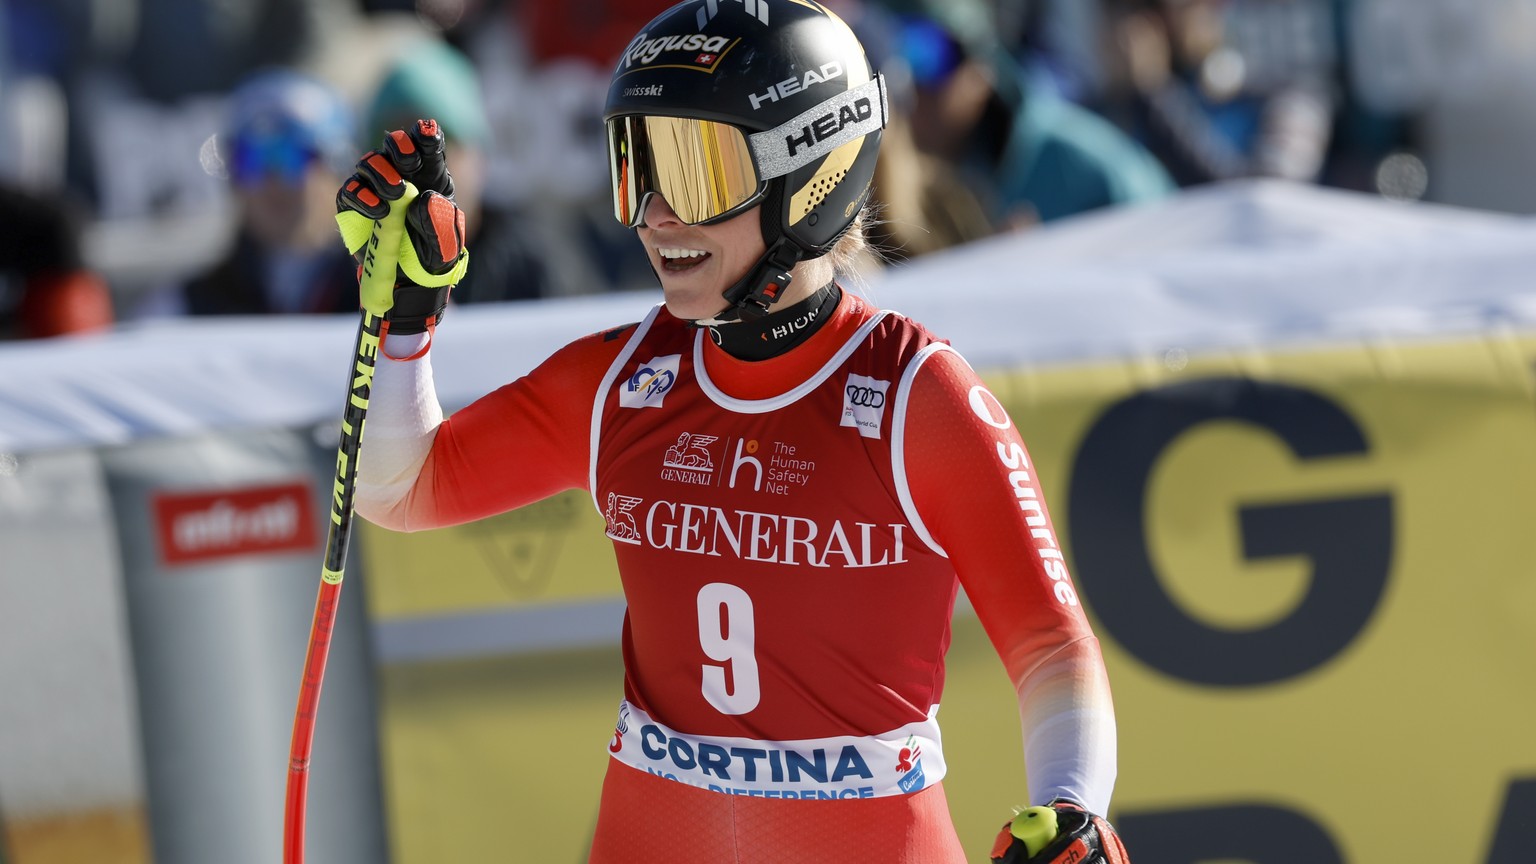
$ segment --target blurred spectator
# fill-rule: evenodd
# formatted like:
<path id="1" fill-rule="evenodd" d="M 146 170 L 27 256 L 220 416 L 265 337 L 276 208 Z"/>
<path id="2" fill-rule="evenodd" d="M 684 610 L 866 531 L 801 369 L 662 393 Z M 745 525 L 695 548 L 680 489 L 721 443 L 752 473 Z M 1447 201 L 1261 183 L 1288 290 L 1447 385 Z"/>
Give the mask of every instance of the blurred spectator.
<path id="1" fill-rule="evenodd" d="M 355 264 L 337 239 L 334 195 L 358 156 L 351 113 L 338 94 L 325 83 L 292 71 L 274 70 L 257 73 L 231 94 L 229 118 L 219 147 L 239 209 L 237 237 L 227 256 L 184 288 L 185 311 L 193 315 L 346 312 L 359 308 Z"/>
<path id="2" fill-rule="evenodd" d="M 948 161 L 918 149 L 911 120 L 915 96 L 911 70 L 900 49 L 901 25 L 896 17 L 880 6 L 844 0 L 831 6 L 857 34 L 872 65 L 885 76 L 890 114 L 882 140 L 871 193 L 876 220 L 864 227 L 871 246 L 882 258 L 898 262 L 989 236 L 994 230 L 983 207 Z"/>
<path id="3" fill-rule="evenodd" d="M 128 69 L 143 96 L 168 104 L 192 95 L 228 91 L 260 69 L 298 65 L 326 39 L 328 29 L 338 25 L 353 0 L 111 0 L 119 16 L 128 16 L 133 21 L 126 59 Z"/>
<path id="4" fill-rule="evenodd" d="M 674 0 L 625 0 L 621 2 L 538 2 L 520 3 L 521 26 L 526 29 L 528 43 L 537 64 L 559 59 L 582 58 L 608 71 L 636 34 L 654 17 L 673 4 Z"/>
<path id="5" fill-rule="evenodd" d="M 1002 230 L 1063 217 L 1105 206 L 1151 200 L 1165 196 L 1173 187 L 1166 173 L 1146 151 L 1101 117 L 1062 99 L 1026 76 L 999 40 L 995 19 L 986 0 L 884 0 L 884 5 L 901 16 L 901 49 L 912 71 L 916 92 L 912 120 L 915 141 L 922 150 L 952 161 L 985 207 L 995 228 Z"/>
<path id="6" fill-rule="evenodd" d="M 6 185 L 0 187 L 0 338 L 42 338 L 109 328 L 115 318 L 111 298 L 105 281 L 83 264 L 79 246 L 78 226 L 56 197 L 46 197 Z"/>
<path id="7" fill-rule="evenodd" d="M 523 226 L 525 218 L 515 210 L 495 205 L 484 198 L 491 136 L 476 71 L 466 56 L 451 46 L 433 39 L 411 46 L 383 79 L 366 115 L 364 149 L 376 148 L 387 131 L 405 128 L 419 118 L 436 118 L 447 140 L 448 163 L 455 184 L 455 199 L 465 214 L 471 260 L 465 280 L 451 292 L 455 303 L 481 302 L 536 298 L 550 293 L 545 268 Z"/>
<path id="8" fill-rule="evenodd" d="M 1102 86 L 1099 10 L 1095 3 L 1078 0 L 995 0 L 999 39 L 1026 71 L 1036 86 L 1079 104 L 1090 104 Z"/>
<path id="9" fill-rule="evenodd" d="M 1266 176 L 1313 182 L 1319 177 L 1328 148 L 1332 125 L 1331 84 L 1333 57 L 1332 18 L 1328 0 L 1107 0 L 1107 23 L 1119 66 L 1104 110 L 1143 141 L 1183 186 L 1249 176 Z"/>
<path id="10" fill-rule="evenodd" d="M 1426 104 L 1395 91 L 1393 86 L 1434 79 L 1457 93 L 1488 94 L 1488 87 L 1450 83 L 1445 76 L 1421 76 L 1416 68 L 1425 56 L 1390 40 L 1394 34 L 1402 38 L 1404 20 L 1435 6 L 1425 3 L 1403 8 L 1372 0 L 1331 0 L 1332 39 L 1337 57 L 1331 77 L 1335 106 L 1328 153 L 1319 181 L 1330 186 L 1379 193 L 1398 200 L 1416 200 L 1425 196 L 1429 186 L 1425 130 L 1434 112 L 1422 113 Z M 1397 25 L 1393 27 L 1372 26 L 1371 15 L 1390 14 Z M 1501 175 L 1496 163 L 1480 160 L 1495 177 Z M 1505 144 L 1520 150 L 1517 140 L 1506 139 Z M 1375 40 L 1387 35 L 1387 45 Z"/>
<path id="11" fill-rule="evenodd" d="M 567 4 L 503 2 L 484 9 L 482 26 L 454 31 L 478 71 L 494 140 L 485 191 L 487 200 L 537 216 L 523 221 L 519 232 L 532 238 L 545 271 L 545 296 L 581 295 L 616 290 L 655 290 L 657 282 L 648 258 L 631 231 L 613 218 L 601 113 L 612 69 L 634 33 L 623 30 L 643 25 L 653 14 L 670 5 L 669 0 L 637 0 L 633 3 L 608 2 Z M 471 275 L 479 248 L 471 244 Z"/>
<path id="12" fill-rule="evenodd" d="M 881 155 L 875 171 L 872 194 L 879 222 L 865 229 L 871 244 L 885 257 L 897 262 L 987 237 L 996 232 L 982 204 L 949 162 L 919 149 L 908 112 L 893 108 L 881 145 Z"/>
<path id="13" fill-rule="evenodd" d="M 8 0 L 0 5 L 0 121 L 8 131 L 7 158 L 0 166 L 0 178 L 45 194 L 58 193 L 65 184 L 68 146 L 68 103 L 64 86 L 69 68 L 72 45 L 69 17 L 54 4 L 37 0 Z"/>

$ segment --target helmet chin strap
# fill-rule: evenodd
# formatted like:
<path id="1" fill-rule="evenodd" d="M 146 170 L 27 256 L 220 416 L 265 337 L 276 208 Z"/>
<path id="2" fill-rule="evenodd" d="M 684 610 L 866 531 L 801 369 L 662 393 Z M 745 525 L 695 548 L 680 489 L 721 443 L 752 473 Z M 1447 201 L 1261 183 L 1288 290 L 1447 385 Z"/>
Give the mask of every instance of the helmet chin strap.
<path id="1" fill-rule="evenodd" d="M 693 321 L 694 326 L 709 326 L 757 319 L 766 315 L 773 304 L 781 298 L 793 279 L 791 271 L 804 256 L 804 252 L 788 238 L 780 235 L 743 278 L 722 292 L 728 306 L 714 317 Z"/>

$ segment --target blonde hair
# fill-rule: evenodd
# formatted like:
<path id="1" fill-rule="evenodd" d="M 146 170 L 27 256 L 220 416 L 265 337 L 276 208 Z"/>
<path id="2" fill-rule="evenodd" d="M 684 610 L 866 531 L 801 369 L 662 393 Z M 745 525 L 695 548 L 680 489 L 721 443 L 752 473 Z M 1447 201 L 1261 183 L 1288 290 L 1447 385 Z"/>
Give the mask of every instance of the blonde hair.
<path id="1" fill-rule="evenodd" d="M 833 269 L 833 276 L 844 285 L 867 297 L 868 293 L 867 274 L 884 268 L 888 264 L 879 248 L 870 242 L 869 233 L 883 223 L 877 214 L 878 205 L 871 201 L 858 211 L 849 227 L 824 256 Z"/>
<path id="2" fill-rule="evenodd" d="M 880 223 L 875 214 L 875 205 L 867 204 L 855 216 L 849 226 L 828 251 L 814 258 L 804 259 L 796 265 L 799 278 L 811 280 L 817 288 L 833 280 L 867 298 L 869 285 L 865 275 L 886 266 L 879 250 L 869 240 L 866 232 Z"/>
<path id="3" fill-rule="evenodd" d="M 825 254 L 826 259 L 833 267 L 835 273 L 840 276 L 856 272 L 859 268 L 861 256 L 871 247 L 865 231 L 865 223 L 868 206 L 858 212 L 850 225 Z"/>

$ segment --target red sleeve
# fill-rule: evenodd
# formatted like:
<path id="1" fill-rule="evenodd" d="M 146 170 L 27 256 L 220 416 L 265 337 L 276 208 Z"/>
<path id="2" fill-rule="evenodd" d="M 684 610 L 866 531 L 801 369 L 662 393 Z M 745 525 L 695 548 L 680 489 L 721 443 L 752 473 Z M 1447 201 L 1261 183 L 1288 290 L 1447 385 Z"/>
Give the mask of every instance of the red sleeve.
<path id="1" fill-rule="evenodd" d="M 944 549 L 1010 677 L 1018 697 L 1031 803 L 1042 804 L 1060 796 L 1078 802 L 1094 813 L 1107 812 L 1116 774 L 1115 717 L 1104 662 L 1066 567 L 1030 458 L 1017 430 L 1005 411 L 957 353 L 939 348 L 918 369 L 908 395 L 904 463 L 914 508 L 936 543 Z"/>
<path id="2" fill-rule="evenodd" d="M 439 426 L 429 454 L 405 504 L 413 524 L 421 528 L 463 523 L 507 511 L 572 488 L 588 487 L 591 420 L 596 396 L 602 380 L 630 334 L 628 327 L 583 338 L 561 349 L 527 375 L 492 392 L 453 414 Z"/>
<path id="3" fill-rule="evenodd" d="M 1025 678 L 1063 648 L 1092 635 L 1063 560 L 1033 466 L 1015 425 L 961 357 L 952 350 L 938 350 L 922 365 L 913 381 L 906 414 L 905 467 L 913 503 L 930 534 L 948 555 L 971 602 L 1017 688 L 1022 689 Z"/>

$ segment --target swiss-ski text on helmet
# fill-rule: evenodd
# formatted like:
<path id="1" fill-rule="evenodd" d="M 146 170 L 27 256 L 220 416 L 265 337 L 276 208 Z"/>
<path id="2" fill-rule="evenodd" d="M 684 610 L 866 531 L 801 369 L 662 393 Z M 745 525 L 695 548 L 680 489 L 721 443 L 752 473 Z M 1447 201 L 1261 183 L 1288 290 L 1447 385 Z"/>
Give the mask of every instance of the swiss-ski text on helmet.
<path id="1" fill-rule="evenodd" d="M 769 87 L 766 92 L 749 96 L 753 110 L 758 110 L 764 102 L 776 102 L 813 85 L 841 77 L 845 73 L 842 64 L 836 60 L 822 65 L 819 69 L 811 69 L 806 71 L 803 76 L 788 78 Z"/>
<path id="2" fill-rule="evenodd" d="M 869 97 L 861 97 L 835 111 L 831 111 L 816 118 L 802 128 L 800 133 L 785 136 L 789 156 L 793 157 L 801 147 L 811 147 L 820 142 L 835 135 L 846 126 L 870 119 L 873 113 L 873 106 Z"/>

